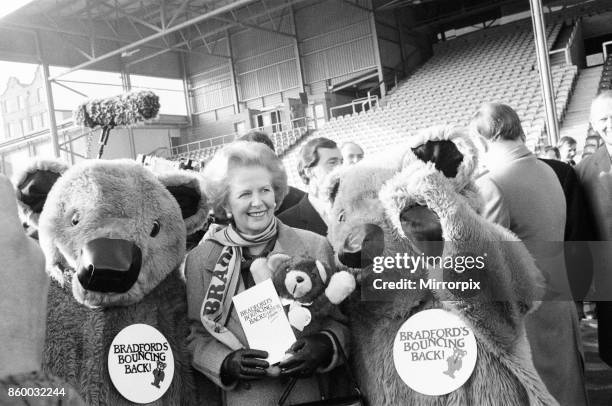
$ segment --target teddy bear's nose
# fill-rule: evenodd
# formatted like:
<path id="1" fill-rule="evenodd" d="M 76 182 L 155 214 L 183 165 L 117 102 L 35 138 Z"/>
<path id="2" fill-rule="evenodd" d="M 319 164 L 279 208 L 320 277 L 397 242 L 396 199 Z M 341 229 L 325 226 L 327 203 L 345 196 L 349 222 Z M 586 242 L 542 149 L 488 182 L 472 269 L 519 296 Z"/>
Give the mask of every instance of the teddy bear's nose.
<path id="1" fill-rule="evenodd" d="M 297 276 L 296 279 L 297 283 L 302 283 L 304 280 L 305 279 L 301 276 Z"/>
<path id="2" fill-rule="evenodd" d="M 105 292 L 124 293 L 132 287 L 139 275 L 141 264 L 141 250 L 132 242 L 120 239 L 98 238 L 85 243 L 82 249 L 77 270 L 77 278 L 84 289 L 99 292 Z"/>

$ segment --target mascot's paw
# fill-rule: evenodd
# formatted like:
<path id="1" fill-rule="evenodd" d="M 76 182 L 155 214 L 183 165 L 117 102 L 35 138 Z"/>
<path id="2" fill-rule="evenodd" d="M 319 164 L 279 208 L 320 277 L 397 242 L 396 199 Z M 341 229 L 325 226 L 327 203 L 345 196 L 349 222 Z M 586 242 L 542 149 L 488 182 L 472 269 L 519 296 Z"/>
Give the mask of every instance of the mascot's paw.
<path id="1" fill-rule="evenodd" d="M 441 172 L 436 169 L 433 163 L 429 162 L 414 168 L 415 164 L 412 164 L 404 170 L 410 170 L 409 175 L 412 179 L 414 199 L 429 207 L 439 202 L 439 196 L 445 193 L 452 192 L 453 190 L 451 183 Z"/>
<path id="2" fill-rule="evenodd" d="M 341 271 L 332 275 L 329 283 L 325 291 L 326 297 L 334 304 L 339 304 L 351 294 L 356 289 L 356 282 L 354 277 L 348 271 Z"/>

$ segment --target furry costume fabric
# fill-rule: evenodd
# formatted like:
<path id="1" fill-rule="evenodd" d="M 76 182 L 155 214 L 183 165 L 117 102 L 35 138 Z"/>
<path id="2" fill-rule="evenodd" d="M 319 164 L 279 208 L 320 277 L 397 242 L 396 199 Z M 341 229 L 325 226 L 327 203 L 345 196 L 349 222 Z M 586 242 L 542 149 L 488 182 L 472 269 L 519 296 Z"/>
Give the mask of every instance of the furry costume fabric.
<path id="1" fill-rule="evenodd" d="M 483 289 L 472 295 L 461 295 L 453 291 L 428 289 L 402 291 L 385 301 L 362 301 L 354 297 L 348 310 L 351 320 L 353 368 L 369 404 L 385 406 L 408 405 L 556 405 L 534 368 L 524 326 L 524 317 L 541 295 L 542 277 L 531 256 L 522 243 L 509 231 L 486 220 L 478 214 L 482 202 L 473 184 L 473 173 L 476 166 L 476 149 L 464 133 L 456 129 L 436 128 L 421 135 L 414 147 L 430 142 L 452 141 L 462 158 L 454 177 L 446 176 L 437 169 L 444 156 L 439 156 L 427 163 L 417 157 L 411 147 L 398 154 L 364 160 L 348 169 L 341 168 L 330 175 L 327 195 L 330 202 L 330 239 L 335 251 L 339 253 L 354 240 L 353 230 L 370 224 L 382 229 L 384 248 L 380 256 L 394 256 L 398 253 L 418 255 L 421 226 L 432 226 L 420 215 L 411 215 L 412 210 L 430 210 L 444 242 L 442 258 L 487 253 L 486 267 L 482 270 Z M 392 350 L 394 339 L 401 325 L 416 312 L 434 308 L 442 308 L 459 316 L 473 331 L 477 340 L 478 358 L 473 374 L 462 387 L 446 395 L 428 396 L 414 391 L 402 381 L 395 369 Z M 385 269 L 385 273 L 402 272 L 402 276 L 414 279 L 431 278 L 447 281 L 467 277 L 453 271 L 445 274 L 441 268 L 422 267 L 414 275 L 397 268 Z M 376 276 L 370 266 L 355 271 L 362 289 L 366 288 Z"/>
<path id="2" fill-rule="evenodd" d="M 48 193 L 38 197 L 46 201 L 38 222 L 40 242 L 46 258 L 46 268 L 52 279 L 50 288 L 43 370 L 65 379 L 75 387 L 88 405 L 132 405 L 113 386 L 108 371 L 108 354 L 112 340 L 123 328 L 136 323 L 143 323 L 158 329 L 168 340 L 174 355 L 174 377 L 168 391 L 153 405 L 214 405 L 220 402 L 216 387 L 191 368 L 185 342 L 188 332 L 185 282 L 180 268 L 185 252 L 185 234 L 204 222 L 207 211 L 206 200 L 195 175 L 179 172 L 158 177 L 131 160 L 86 161 L 63 172 L 50 189 Z M 140 266 L 135 280 L 126 291 L 91 288 L 78 277 L 84 271 L 82 255 L 90 242 L 107 239 L 133 245 L 140 253 Z M 39 162 L 34 168 L 45 169 Z"/>

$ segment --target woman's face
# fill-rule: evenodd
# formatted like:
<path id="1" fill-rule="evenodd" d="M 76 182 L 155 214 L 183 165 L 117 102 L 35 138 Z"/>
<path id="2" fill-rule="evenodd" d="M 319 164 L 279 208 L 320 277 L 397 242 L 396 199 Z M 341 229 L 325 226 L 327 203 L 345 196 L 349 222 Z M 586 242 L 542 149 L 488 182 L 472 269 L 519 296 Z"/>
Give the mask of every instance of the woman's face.
<path id="1" fill-rule="evenodd" d="M 229 182 L 228 210 L 232 215 L 237 229 L 242 233 L 251 235 L 260 233 L 268 226 L 274 215 L 275 201 L 275 194 L 272 185 L 272 175 L 266 168 L 249 166 L 248 167 L 235 168 L 230 171 Z"/>

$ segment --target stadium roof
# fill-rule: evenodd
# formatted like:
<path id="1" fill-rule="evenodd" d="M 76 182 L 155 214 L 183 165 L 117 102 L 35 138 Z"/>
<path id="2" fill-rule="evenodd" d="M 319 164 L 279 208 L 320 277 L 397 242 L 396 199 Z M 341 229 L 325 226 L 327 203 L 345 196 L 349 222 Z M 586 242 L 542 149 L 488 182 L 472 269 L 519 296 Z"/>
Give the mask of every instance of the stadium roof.
<path id="1" fill-rule="evenodd" d="M 22 62 L 36 62 L 32 56 L 37 52 L 31 51 L 28 57 L 23 51 L 27 46 L 20 37 L 25 32 L 42 36 L 42 42 L 49 41 L 44 34 L 48 32 L 61 39 L 51 44 L 45 44 L 47 49 L 54 46 L 69 47 L 73 57 L 51 58 L 49 62 L 75 70 L 98 66 L 105 71 L 113 68 L 98 64 L 113 57 L 120 58 L 129 65 L 139 63 L 167 53 L 189 53 L 228 58 L 215 50 L 215 42 L 232 31 L 248 28 L 253 28 L 295 38 L 291 23 L 286 23 L 292 16 L 292 8 L 298 7 L 298 3 L 312 2 L 317 0 L 158 0 L 152 1 L 130 0 L 34 0 L 13 13 L 0 19 L 3 38 L 3 54 L 0 58 Z M 372 7 L 381 10 L 403 7 L 413 7 L 419 26 L 428 25 L 441 32 L 451 28 L 456 28 L 494 19 L 509 11 L 516 12 L 529 9 L 528 0 L 327 0 L 339 1 L 368 10 Z M 575 7 L 610 7 L 610 0 L 542 0 L 547 7 L 557 6 L 564 9 Z"/>

